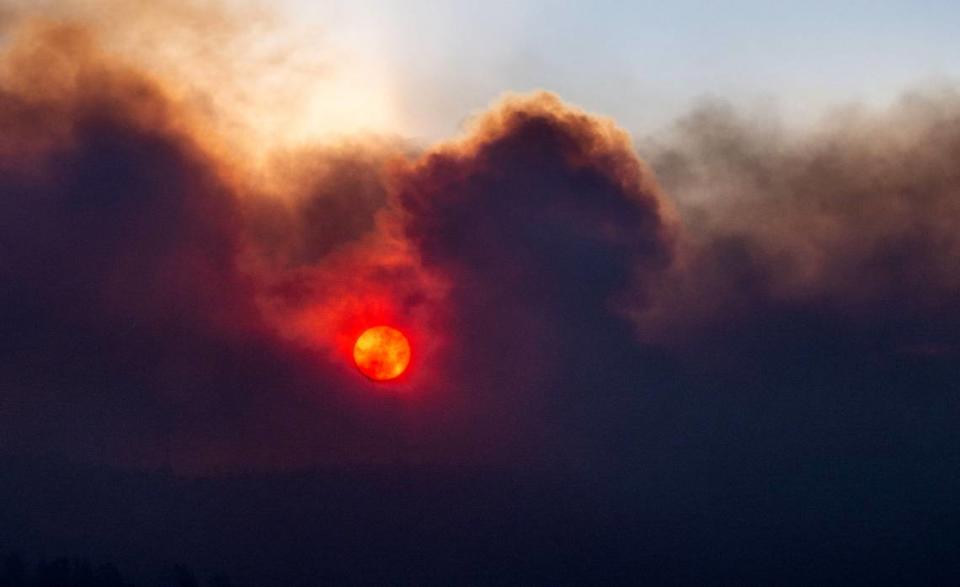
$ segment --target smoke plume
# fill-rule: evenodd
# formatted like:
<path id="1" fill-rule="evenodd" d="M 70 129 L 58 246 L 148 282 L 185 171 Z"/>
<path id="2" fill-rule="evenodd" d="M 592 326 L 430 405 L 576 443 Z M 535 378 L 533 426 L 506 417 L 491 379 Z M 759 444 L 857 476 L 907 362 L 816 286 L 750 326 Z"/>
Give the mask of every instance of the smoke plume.
<path id="1" fill-rule="evenodd" d="M 503 97 L 452 141 L 424 147 L 384 134 L 264 146 L 246 114 L 258 101 L 229 95 L 252 71 L 233 71 L 218 51 L 244 27 L 217 12 L 178 11 L 174 2 L 136 26 L 154 38 L 191 22 L 218 23 L 219 44 L 198 48 L 176 42 L 165 56 L 121 51 L 131 42 L 111 35 L 97 18 L 75 8 L 51 20 L 11 16 L 0 58 L 0 435 L 5 452 L 59 452 L 75 458 L 201 471 L 404 459 L 439 461 L 633 462 L 679 454 L 730 466 L 743 451 L 783 451 L 811 430 L 806 451 L 866 450 L 894 437 L 903 451 L 950 438 L 944 414 L 955 414 L 960 325 L 960 196 L 960 101 L 953 92 L 912 94 L 887 113 L 847 112 L 804 134 L 761 125 L 725 105 L 706 105 L 642 148 L 648 167 L 615 122 L 582 111 L 547 93 Z M 350 362 L 350 346 L 362 329 L 385 321 L 406 330 L 415 350 L 410 372 L 392 388 L 362 380 Z M 217 84 L 197 82 L 205 62 Z"/>

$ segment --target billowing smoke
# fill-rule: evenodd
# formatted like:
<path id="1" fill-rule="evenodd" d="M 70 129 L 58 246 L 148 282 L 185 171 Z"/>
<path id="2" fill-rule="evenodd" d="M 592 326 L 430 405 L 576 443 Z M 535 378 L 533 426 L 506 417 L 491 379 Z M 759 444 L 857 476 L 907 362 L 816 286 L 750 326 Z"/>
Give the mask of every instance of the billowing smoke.
<path id="1" fill-rule="evenodd" d="M 661 182 L 677 203 L 685 225 L 677 262 L 659 286 L 654 303 L 635 313 L 639 339 L 665 349 L 698 405 L 678 424 L 743 457 L 760 454 L 771 463 L 804 462 L 808 458 L 854 462 L 865 457 L 891 463 L 917 462 L 926 471 L 943 471 L 952 466 L 948 448 L 956 439 L 950 419 L 956 415 L 960 348 L 960 242 L 957 231 L 960 208 L 960 99 L 954 91 L 925 91 L 905 95 L 898 104 L 879 114 L 848 107 L 807 132 L 789 132 L 777 123 L 752 119 L 723 103 L 708 103 L 679 122 L 670 135 L 650 144 L 648 152 Z"/>
<path id="2" fill-rule="evenodd" d="M 465 139 L 430 150 L 403 172 L 396 188 L 404 216 L 404 230 L 426 268 L 442 274 L 450 285 L 441 319 L 452 348 L 443 368 L 474 407 L 467 413 L 474 418 L 476 410 L 490 410 L 481 420 L 483 427 L 497 426 L 494 444 L 516 434 L 537 434 L 583 442 L 575 430 L 604 420 L 600 413 L 616 404 L 622 409 L 640 393 L 630 375 L 640 358 L 631 337 L 626 309 L 644 305 L 651 279 L 669 265 L 672 254 L 673 227 L 670 212 L 650 173 L 635 155 L 628 137 L 610 121 L 597 119 L 567 106 L 550 94 L 507 99 L 476 121 Z M 529 448 L 533 439 L 520 441 Z"/>
<path id="3" fill-rule="evenodd" d="M 8 450 L 64 451 L 75 457 L 150 464 L 169 461 L 183 469 L 391 459 L 398 433 L 414 458 L 456 460 L 470 453 L 503 460 L 516 450 L 537 451 L 576 405 L 589 405 L 594 392 L 579 394 L 571 381 L 605 386 L 607 354 L 632 353 L 626 311 L 645 292 L 649 275 L 669 265 L 671 232 L 663 199 L 622 132 L 547 95 L 504 101 L 477 122 L 465 138 L 418 155 L 398 140 L 369 138 L 278 152 L 263 168 L 227 151 L 205 114 L 167 90 L 166 82 L 108 53 L 90 26 L 32 22 L 19 31 L 4 57 L 3 225 L 5 430 Z M 418 355 L 407 381 L 388 391 L 374 388 L 353 371 L 348 352 L 359 329 L 384 321 L 401 326 L 411 337 Z M 391 412 L 389 393 L 400 393 L 409 413 Z"/>
<path id="4" fill-rule="evenodd" d="M 960 237 L 957 232 L 960 185 L 956 163 L 960 157 L 960 101 L 955 93 L 907 94 L 900 103 L 881 115 L 854 110 L 841 112 L 807 134 L 787 133 L 773 125 L 754 124 L 723 104 L 708 104 L 678 123 L 675 135 L 651 149 L 659 177 L 681 205 L 686 225 L 683 258 L 658 297 L 658 307 L 640 315 L 640 336 L 735 363 L 772 367 L 771 356 L 800 365 L 803 372 L 829 367 L 862 369 L 866 364 L 892 364 L 915 360 L 945 360 L 958 354 Z"/>
<path id="5" fill-rule="evenodd" d="M 954 94 L 913 96 L 886 115 L 852 113 L 804 136 L 756 125 L 719 105 L 699 110 L 680 122 L 675 133 L 643 149 L 649 169 L 614 122 L 581 112 L 547 93 L 504 98 L 453 141 L 419 149 L 398 138 L 368 136 L 251 154 L 249 143 L 232 149 L 243 128 L 220 101 L 184 91 L 182 80 L 112 52 L 90 24 L 30 21 L 7 32 L 0 68 L 0 435 L 4 452 L 59 452 L 75 458 L 195 470 L 391 460 L 458 461 L 625 462 L 680 453 L 701 458 L 720 447 L 778 451 L 810 429 L 818 442 L 872 447 L 879 430 L 853 427 L 869 422 L 904 438 L 920 421 L 934 443 L 949 434 L 937 418 L 955 409 L 956 358 L 960 347 L 960 239 L 956 231 L 960 208 L 960 102 Z M 359 329 L 387 321 L 409 332 L 416 355 L 408 377 L 390 389 L 366 382 L 353 370 L 348 351 Z M 732 448 L 715 466 L 738 460 Z"/>
<path id="6" fill-rule="evenodd" d="M 195 451 L 196 462 L 218 461 L 217 453 L 253 451 L 258 442 L 247 426 L 270 428 L 269 418 L 296 418 L 296 391 L 312 370 L 275 340 L 257 313 L 254 282 L 238 269 L 245 221 L 238 196 L 214 160 L 193 140 L 174 106 L 150 79 L 101 55 L 87 32 L 70 26 L 44 25 L 24 34 L 5 55 L 4 88 L 0 103 L 3 132 L 2 165 L 2 251 L 4 443 L 8 450 L 63 451 L 87 458 L 157 463 L 179 450 Z M 267 419 L 260 425 L 244 420 L 244 415 L 262 410 Z M 201 439 L 200 446 L 182 446 L 190 437 Z"/>

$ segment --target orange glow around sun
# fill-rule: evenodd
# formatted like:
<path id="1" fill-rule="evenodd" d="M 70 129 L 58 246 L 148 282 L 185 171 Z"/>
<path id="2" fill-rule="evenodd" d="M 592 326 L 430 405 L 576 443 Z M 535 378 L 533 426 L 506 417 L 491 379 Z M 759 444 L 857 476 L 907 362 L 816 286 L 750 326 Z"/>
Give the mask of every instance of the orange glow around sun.
<path id="1" fill-rule="evenodd" d="M 406 336 L 397 329 L 387 326 L 377 326 L 365 330 L 356 341 L 353 351 L 354 360 L 359 370 L 366 376 L 375 381 L 386 381 L 394 379 L 402 375 L 409 365 L 411 354 L 410 344 Z"/>

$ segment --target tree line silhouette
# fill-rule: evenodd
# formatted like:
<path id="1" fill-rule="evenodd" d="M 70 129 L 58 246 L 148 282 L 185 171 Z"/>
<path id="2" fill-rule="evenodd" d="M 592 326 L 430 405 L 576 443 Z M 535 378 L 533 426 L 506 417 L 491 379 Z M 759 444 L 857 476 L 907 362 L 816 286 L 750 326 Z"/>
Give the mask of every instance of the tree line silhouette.
<path id="1" fill-rule="evenodd" d="M 197 578 L 196 574 L 186 566 L 176 565 L 163 570 L 156 581 L 144 583 L 130 581 L 123 577 L 117 566 L 111 563 L 95 564 L 85 559 L 64 557 L 53 559 L 42 559 L 34 564 L 30 564 L 17 554 L 6 554 L 0 565 L 0 587 L 232 587 L 232 583 L 223 575 L 214 575 L 203 581 Z"/>

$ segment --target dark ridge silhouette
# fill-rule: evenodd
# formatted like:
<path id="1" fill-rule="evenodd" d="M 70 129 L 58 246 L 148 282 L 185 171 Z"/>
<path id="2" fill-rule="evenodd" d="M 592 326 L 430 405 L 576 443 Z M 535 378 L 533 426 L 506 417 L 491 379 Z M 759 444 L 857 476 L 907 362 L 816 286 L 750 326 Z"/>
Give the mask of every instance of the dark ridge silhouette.
<path id="1" fill-rule="evenodd" d="M 939 585 L 960 574 L 954 516 L 944 514 L 960 490 L 955 461 L 938 469 L 902 458 L 892 462 L 881 454 L 862 456 L 855 462 L 796 462 L 775 454 L 741 467 L 713 466 L 690 453 L 682 466 L 650 464 L 642 470 L 572 472 L 555 470 L 418 467 L 339 467 L 300 473 L 193 478 L 73 465 L 61 461 L 3 462 L 0 483 L 0 518 L 11 521 L 0 527 L 0 544 L 16 544 L 20 552 L 108 553 L 131 584 L 151 586 L 157 577 L 176 580 L 168 561 L 183 561 L 193 569 L 223 569 L 236 585 L 403 584 L 607 584 L 828 583 L 846 580 L 884 585 L 901 579 Z M 210 571 L 195 574 L 202 586 Z"/>
<path id="2" fill-rule="evenodd" d="M 215 574 L 205 581 L 200 581 L 192 570 L 182 565 L 175 565 L 161 571 L 158 578 L 152 581 L 131 581 L 125 578 L 116 565 L 109 563 L 93 563 L 87 559 L 62 557 L 53 559 L 41 558 L 34 564 L 27 562 L 19 554 L 11 553 L 2 557 L 2 566 L 0 566 L 0 587 L 136 587 L 140 586 L 161 587 L 231 587 L 232 583 L 225 575 Z"/>

